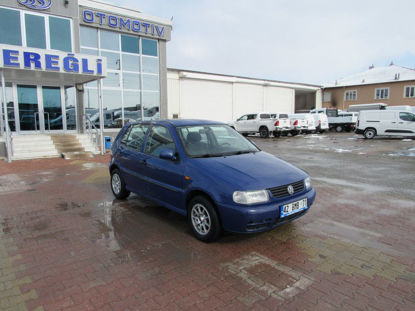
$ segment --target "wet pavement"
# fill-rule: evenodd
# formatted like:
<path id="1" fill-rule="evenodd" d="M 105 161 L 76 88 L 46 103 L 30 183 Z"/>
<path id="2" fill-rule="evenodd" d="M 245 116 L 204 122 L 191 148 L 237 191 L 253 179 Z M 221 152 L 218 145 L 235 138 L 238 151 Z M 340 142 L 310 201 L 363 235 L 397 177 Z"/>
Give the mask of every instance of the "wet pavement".
<path id="1" fill-rule="evenodd" d="M 415 189 L 414 185 L 415 163 L 415 140 L 401 139 L 383 139 L 365 140 L 355 134 L 328 134 L 264 139 L 252 138 L 260 148 L 294 164 L 311 174 L 317 193 L 316 202 L 304 217 L 267 233 L 252 235 L 225 234 L 218 242 L 206 245 L 193 238 L 185 218 L 133 195 L 126 201 L 114 200 L 110 190 L 107 168 L 108 157 L 97 157 L 90 161 L 70 161 L 51 159 L 6 163 L 0 161 L 0 310 L 415 310 Z"/>

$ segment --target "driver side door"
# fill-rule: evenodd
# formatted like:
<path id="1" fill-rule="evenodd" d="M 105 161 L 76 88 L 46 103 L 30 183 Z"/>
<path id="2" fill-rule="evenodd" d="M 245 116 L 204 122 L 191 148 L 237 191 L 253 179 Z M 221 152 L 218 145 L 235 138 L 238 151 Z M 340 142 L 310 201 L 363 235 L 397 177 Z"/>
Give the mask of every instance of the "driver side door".
<path id="1" fill-rule="evenodd" d="M 242 132 L 246 131 L 248 115 L 245 115 L 236 120 L 235 124 L 235 128 L 238 132 Z"/>

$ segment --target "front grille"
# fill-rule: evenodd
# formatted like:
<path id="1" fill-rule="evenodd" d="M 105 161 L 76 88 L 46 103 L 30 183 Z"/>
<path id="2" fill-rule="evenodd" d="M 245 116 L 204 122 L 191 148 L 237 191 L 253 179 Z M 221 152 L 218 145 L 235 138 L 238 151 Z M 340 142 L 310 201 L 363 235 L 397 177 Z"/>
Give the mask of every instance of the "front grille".
<path id="1" fill-rule="evenodd" d="M 278 198 L 286 196 L 290 196 L 287 189 L 289 185 L 292 185 L 294 189 L 294 193 L 293 194 L 303 191 L 304 187 L 304 181 L 302 180 L 294 183 L 288 184 L 282 186 L 271 188 L 269 189 L 274 197 Z"/>

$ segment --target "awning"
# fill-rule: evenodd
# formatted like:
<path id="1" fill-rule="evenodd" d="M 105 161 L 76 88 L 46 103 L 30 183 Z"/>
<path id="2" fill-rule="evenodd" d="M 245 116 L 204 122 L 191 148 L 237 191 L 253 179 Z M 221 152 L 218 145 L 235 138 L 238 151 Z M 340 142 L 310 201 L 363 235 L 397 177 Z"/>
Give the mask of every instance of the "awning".
<path id="1" fill-rule="evenodd" d="M 4 73 L 5 81 L 10 82 L 37 84 L 70 85 L 85 83 L 97 80 L 106 76 L 106 57 L 75 53 L 68 53 L 57 51 L 12 46 L 10 45 L 0 45 L 0 68 Z"/>

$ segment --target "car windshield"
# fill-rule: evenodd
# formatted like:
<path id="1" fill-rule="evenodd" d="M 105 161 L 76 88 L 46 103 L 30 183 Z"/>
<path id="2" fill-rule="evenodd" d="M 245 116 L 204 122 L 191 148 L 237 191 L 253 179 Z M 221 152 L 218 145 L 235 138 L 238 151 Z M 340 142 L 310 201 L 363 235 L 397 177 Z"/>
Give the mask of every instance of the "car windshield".
<path id="1" fill-rule="evenodd" d="M 254 152 L 258 152 L 259 150 L 256 146 L 227 125 L 200 125 L 198 126 L 188 126 L 178 127 L 177 130 L 179 137 L 186 153 L 190 156 L 194 158 L 209 157 L 228 156 Z"/>

